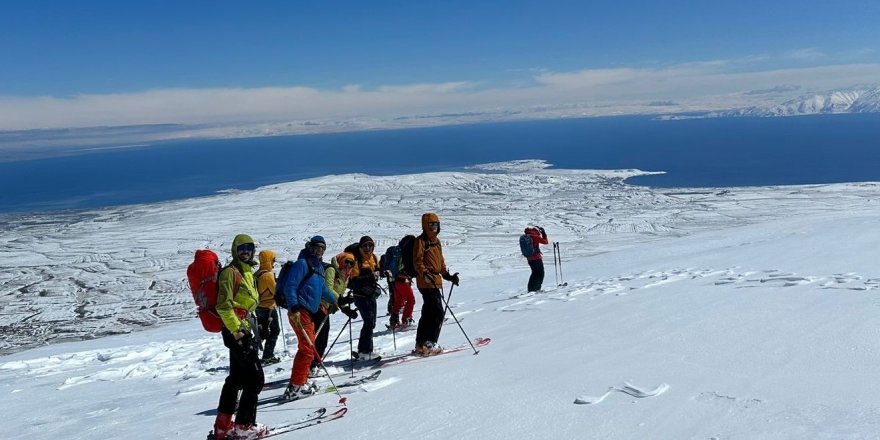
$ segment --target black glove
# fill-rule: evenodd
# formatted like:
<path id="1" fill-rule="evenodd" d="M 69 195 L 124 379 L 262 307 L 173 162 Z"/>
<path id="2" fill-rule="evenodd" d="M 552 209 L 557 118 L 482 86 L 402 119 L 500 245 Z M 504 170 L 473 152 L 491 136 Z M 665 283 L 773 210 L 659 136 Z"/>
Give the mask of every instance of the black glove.
<path id="1" fill-rule="evenodd" d="M 353 303 L 354 299 L 352 295 L 347 295 L 349 296 L 340 296 L 337 301 L 337 306 L 342 307 L 350 304 Z"/>
<path id="2" fill-rule="evenodd" d="M 240 347 L 242 352 L 246 355 L 255 354 L 257 353 L 259 348 L 251 333 L 249 332 L 244 332 L 243 337 L 239 338 L 237 342 Z"/>
<path id="3" fill-rule="evenodd" d="M 547 235 L 543 227 L 538 227 L 539 230 L 542 236 L 542 238 L 546 239 L 547 237 Z"/>
<path id="4" fill-rule="evenodd" d="M 351 319 L 354 320 L 358 318 L 358 314 L 357 311 L 352 309 L 348 307 L 344 307 L 339 310 Z"/>
<path id="5" fill-rule="evenodd" d="M 297 304 L 298 305 L 293 305 L 288 308 L 288 310 L 290 313 L 294 313 L 300 310 L 301 308 L 301 306 Z"/>
<path id="6" fill-rule="evenodd" d="M 459 284 L 459 277 L 457 271 L 456 273 L 451 275 L 447 273 L 442 277 L 446 280 L 452 282 L 453 285 L 458 286 Z"/>

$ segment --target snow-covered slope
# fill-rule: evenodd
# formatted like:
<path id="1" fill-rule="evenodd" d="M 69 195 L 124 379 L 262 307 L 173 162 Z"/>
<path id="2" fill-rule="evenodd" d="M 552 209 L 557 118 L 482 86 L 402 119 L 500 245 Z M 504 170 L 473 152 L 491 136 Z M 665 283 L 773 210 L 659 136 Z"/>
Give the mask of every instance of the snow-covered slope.
<path id="1" fill-rule="evenodd" d="M 468 336 L 493 338 L 476 356 L 465 352 L 385 368 L 379 380 L 348 396 L 349 412 L 343 419 L 281 437 L 471 439 L 876 438 L 880 388 L 875 379 L 880 331 L 876 297 L 880 284 L 876 263 L 880 246 L 880 185 L 871 183 L 792 187 L 673 191 L 628 187 L 619 179 L 639 172 L 552 170 L 521 163 L 489 166 L 494 171 L 385 177 L 335 176 L 188 201 L 105 210 L 67 218 L 33 218 L 8 221 L 4 230 L 3 311 L 9 330 L 31 321 L 51 329 L 44 339 L 57 340 L 62 328 L 92 336 L 131 324 L 126 317 L 139 312 L 163 324 L 128 334 L 44 346 L 0 357 L 0 411 L 13 415 L 3 425 L 4 438 L 203 438 L 210 428 L 227 362 L 219 336 L 204 333 L 192 315 L 189 294 L 181 290 L 184 268 L 194 248 L 208 246 L 223 253 L 234 233 L 249 232 L 265 247 L 291 256 L 309 235 L 320 232 L 328 238 L 332 254 L 365 232 L 386 243 L 416 229 L 420 212 L 433 209 L 440 214 L 447 262 L 463 279 L 452 295 L 452 307 Z M 561 244 L 565 286 L 558 286 L 548 248 L 544 293 L 523 296 L 528 270 L 517 248 L 516 237 L 527 223 L 539 223 Z M 338 396 L 320 395 L 308 400 L 260 409 L 258 420 L 271 425 L 298 419 L 319 406 L 336 407 Z M 389 354 L 412 349 L 414 333 L 380 333 L 375 338 L 377 348 Z M 441 345 L 464 344 L 463 332 L 452 321 L 442 328 Z M 327 357 L 336 373 L 348 350 L 348 331 Z M 290 359 L 267 370 L 268 381 L 288 378 Z M 34 330 L 6 343 L 34 342 Z M 330 329 L 333 337 L 345 323 L 336 315 Z M 50 276 L 55 266 L 68 269 L 63 276 Z M 261 397 L 277 396 L 281 389 L 268 389 Z M 166 313 L 180 322 L 162 322 Z"/>

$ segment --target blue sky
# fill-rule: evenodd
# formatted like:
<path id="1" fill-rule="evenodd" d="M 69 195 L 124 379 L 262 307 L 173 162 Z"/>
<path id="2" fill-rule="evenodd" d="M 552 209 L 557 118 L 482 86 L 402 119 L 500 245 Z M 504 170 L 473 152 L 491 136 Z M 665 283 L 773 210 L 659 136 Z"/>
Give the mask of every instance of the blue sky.
<path id="1" fill-rule="evenodd" d="M 612 69 L 663 69 L 695 63 L 725 62 L 725 73 L 880 63 L 880 2 L 738 1 L 591 2 L 529 1 L 349 2 L 135 1 L 21 1 L 4 1 L 0 7 L 0 99 L 17 103 L 36 97 L 70 98 L 84 95 L 139 94 L 147 91 L 279 88 L 305 88 L 316 91 L 354 90 L 371 91 L 387 86 L 466 83 L 469 92 L 528 87 L 543 83 L 540 76 Z"/>

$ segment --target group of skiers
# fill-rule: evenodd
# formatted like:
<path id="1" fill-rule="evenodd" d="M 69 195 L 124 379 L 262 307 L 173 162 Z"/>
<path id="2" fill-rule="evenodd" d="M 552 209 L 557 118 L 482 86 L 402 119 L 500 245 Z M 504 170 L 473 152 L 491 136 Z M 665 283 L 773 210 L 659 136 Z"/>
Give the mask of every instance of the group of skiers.
<path id="1" fill-rule="evenodd" d="M 373 334 L 377 316 L 377 300 L 381 292 L 378 280 L 391 274 L 380 271 L 379 261 L 374 253 L 375 242 L 367 235 L 325 263 L 323 257 L 328 245 L 322 236 L 316 234 L 306 243 L 295 262 L 286 262 L 276 280 L 273 270 L 277 255 L 269 249 L 259 252 L 259 269 L 254 273 L 256 245 L 250 236 L 240 233 L 232 242 L 232 262 L 220 270 L 217 279 L 216 313 L 222 321 L 221 333 L 225 346 L 229 349 L 230 369 L 222 389 L 213 431 L 208 438 L 217 440 L 258 438 L 268 433 L 267 427 L 256 422 L 258 396 L 264 385 L 263 365 L 280 361 L 274 352 L 281 329 L 277 299 L 287 310 L 287 318 L 296 335 L 298 344 L 289 382 L 282 398 L 289 400 L 300 399 L 316 392 L 316 386 L 308 384 L 308 378 L 321 362 L 329 335 L 329 316 L 339 310 L 354 320 L 360 314 L 363 320 L 357 351 L 352 353 L 353 358 L 363 360 L 374 359 Z M 439 217 L 434 213 L 426 213 L 421 217 L 422 233 L 412 242 L 412 274 L 402 271 L 398 276 L 388 277 L 393 299 L 390 327 L 396 328 L 413 323 L 412 313 L 415 302 L 411 286 L 412 278 L 423 298 L 421 316 L 418 323 L 414 355 L 429 356 L 443 351 L 437 344 L 444 315 L 443 280 L 459 285 L 459 275 L 449 273 L 442 252 Z"/>

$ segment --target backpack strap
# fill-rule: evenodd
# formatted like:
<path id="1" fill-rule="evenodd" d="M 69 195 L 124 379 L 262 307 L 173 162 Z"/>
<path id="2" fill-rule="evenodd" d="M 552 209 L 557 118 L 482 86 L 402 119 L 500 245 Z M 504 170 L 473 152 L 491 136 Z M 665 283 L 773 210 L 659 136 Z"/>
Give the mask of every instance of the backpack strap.
<path id="1" fill-rule="evenodd" d="M 308 267 L 308 271 L 307 273 L 300 282 L 297 288 L 296 292 L 298 293 L 301 288 L 302 290 L 302 288 L 311 277 L 313 275 L 317 272 L 316 270 L 309 261 L 307 257 L 305 260 Z"/>
<path id="2" fill-rule="evenodd" d="M 218 278 L 219 280 L 219 275 L 224 269 L 230 268 L 234 271 L 233 290 L 233 297 L 237 293 L 240 287 L 242 279 L 242 275 L 238 268 L 234 264 L 230 263 L 218 272 Z"/>

